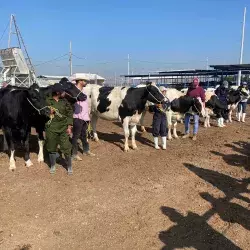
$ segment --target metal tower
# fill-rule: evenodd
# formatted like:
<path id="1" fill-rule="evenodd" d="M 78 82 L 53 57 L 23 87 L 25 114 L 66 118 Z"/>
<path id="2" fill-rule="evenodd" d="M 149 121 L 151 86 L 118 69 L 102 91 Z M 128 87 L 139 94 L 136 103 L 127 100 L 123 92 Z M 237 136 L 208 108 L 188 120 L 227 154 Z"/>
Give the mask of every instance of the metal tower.
<path id="1" fill-rule="evenodd" d="M 16 23 L 15 16 L 11 15 L 9 35 L 8 45 L 8 49 L 0 49 L 0 56 L 2 61 L 3 67 L 1 73 L 3 76 L 3 80 L 12 85 L 28 87 L 32 85 L 36 80 L 35 71 L 25 45 L 23 39 Z M 13 33 L 17 36 L 19 47 L 11 47 L 11 37 Z M 23 47 L 27 61 L 24 56 L 22 51 L 22 47 Z M 12 30 L 13 23 L 15 28 L 15 33 Z"/>

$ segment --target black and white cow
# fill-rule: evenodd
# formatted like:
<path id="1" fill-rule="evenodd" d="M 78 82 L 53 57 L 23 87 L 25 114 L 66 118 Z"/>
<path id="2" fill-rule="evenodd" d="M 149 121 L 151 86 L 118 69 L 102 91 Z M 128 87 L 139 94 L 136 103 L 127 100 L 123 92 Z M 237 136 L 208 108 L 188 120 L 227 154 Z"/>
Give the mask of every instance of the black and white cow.
<path id="1" fill-rule="evenodd" d="M 205 94 L 206 99 L 205 106 L 205 116 L 204 127 L 207 128 L 211 126 L 210 123 L 210 117 L 211 115 L 215 115 L 219 117 L 223 117 L 225 119 L 223 120 L 228 120 L 229 116 L 229 110 L 228 105 L 222 103 L 215 94 L 214 91 L 206 91 Z"/>
<path id="2" fill-rule="evenodd" d="M 29 138 L 31 127 L 31 123 L 30 114 L 35 111 L 39 114 L 50 115 L 50 109 L 46 105 L 44 96 L 40 93 L 38 84 L 33 84 L 30 88 L 26 89 L 14 89 L 8 88 L 0 90 L 0 125 L 3 129 L 8 146 L 10 150 L 10 170 L 15 170 L 16 166 L 14 157 L 15 149 L 15 143 L 20 142 L 24 144 L 25 150 L 25 157 L 24 157 L 26 166 L 28 167 L 32 165 L 29 154 Z"/>
<path id="3" fill-rule="evenodd" d="M 124 150 L 127 151 L 129 150 L 128 140 L 130 132 L 129 131 L 129 126 L 131 126 L 132 146 L 133 149 L 138 149 L 135 140 L 135 135 L 137 130 L 136 126 L 139 122 L 143 111 L 144 111 L 146 102 L 149 101 L 155 103 L 161 103 L 164 99 L 164 97 L 157 86 L 149 82 L 145 87 L 138 88 L 118 87 L 102 87 L 98 85 L 94 84 L 87 85 L 85 91 L 89 97 L 89 103 L 92 115 L 91 120 L 92 127 L 95 141 L 99 141 L 98 136 L 96 130 L 96 126 L 98 118 L 112 121 L 117 120 L 121 121 L 125 135 L 125 139 Z"/>
<path id="4" fill-rule="evenodd" d="M 206 91 L 206 113 L 205 118 L 204 127 L 210 127 L 210 116 L 213 115 L 217 115 L 221 116 L 226 120 L 227 120 L 232 123 L 232 111 L 236 109 L 237 106 L 240 101 L 246 98 L 248 98 L 248 95 L 244 92 L 241 91 L 237 89 L 231 88 L 228 93 L 227 98 L 227 104 L 229 105 L 225 105 L 222 103 L 220 101 L 217 97 L 213 91 Z"/>
<path id="5" fill-rule="evenodd" d="M 205 112 L 201 98 L 194 98 L 187 96 L 181 96 L 181 97 L 174 99 L 171 103 L 170 109 L 166 113 L 167 117 L 168 131 L 168 139 L 170 140 L 172 139 L 171 130 L 172 121 L 174 121 L 174 123 L 173 134 L 174 138 L 178 138 L 177 131 L 176 132 L 177 126 L 177 122 L 182 118 L 184 118 L 184 116 L 192 107 L 192 111 L 197 112 L 200 116 L 204 117 L 205 116 Z"/>
<path id="6" fill-rule="evenodd" d="M 230 89 L 228 95 L 228 99 L 227 97 L 229 108 L 229 122 L 232 122 L 232 113 L 237 107 L 239 102 L 244 99 L 248 99 L 249 98 L 248 94 L 240 90 Z"/>
<path id="7" fill-rule="evenodd" d="M 36 112 L 33 112 L 31 118 L 31 126 L 35 128 L 38 135 L 39 152 L 38 155 L 38 162 L 43 162 L 44 160 L 43 148 L 44 146 L 44 136 L 43 134 L 45 130 L 45 126 L 46 122 L 50 119 L 48 117 L 43 115 L 39 116 Z M 69 102 L 72 106 L 75 102 L 80 101 L 85 101 L 87 97 L 84 93 L 77 88 L 75 84 L 69 82 L 67 78 L 62 78 L 60 82 L 64 87 L 66 89 L 65 92 L 66 93 L 65 97 Z M 46 97 L 47 95 L 51 94 L 52 88 L 52 86 L 48 86 L 50 87 L 40 88 L 42 95 Z"/>
<path id="8" fill-rule="evenodd" d="M 184 93 L 173 88 L 167 88 L 166 92 L 166 96 L 167 100 L 171 103 L 170 108 L 166 110 L 166 114 L 168 133 L 168 140 L 172 140 L 174 136 L 174 138 L 178 138 L 177 131 L 177 127 L 178 121 L 181 121 L 184 117 L 185 113 L 192 107 L 193 110 L 195 110 L 203 116 L 205 115 L 205 111 L 202 105 L 201 99 L 195 99 L 185 96 L 185 94 Z M 144 121 L 143 119 L 145 115 L 145 111 L 140 122 L 142 130 L 145 130 L 144 125 Z M 173 137 L 172 134 L 172 127 L 173 129 Z M 149 110 L 150 108 L 150 103 L 149 105 Z"/>
<path id="9" fill-rule="evenodd" d="M 38 162 L 44 162 L 44 155 L 43 151 L 44 143 L 44 137 L 45 125 L 49 118 L 47 115 L 39 114 L 36 109 L 32 109 L 29 115 L 29 119 L 31 126 L 35 128 L 38 135 L 38 141 L 39 149 L 38 158 Z M 67 78 L 62 78 L 60 82 L 64 87 L 66 89 L 65 93 L 66 93 L 65 97 L 72 105 L 77 101 L 85 101 L 87 97 L 83 92 L 79 90 L 76 86 L 70 82 L 69 82 Z M 52 86 L 38 88 L 40 87 L 36 86 L 37 90 L 39 89 L 40 95 L 44 98 L 51 94 L 52 90 Z M 7 88 L 3 89 L 0 93 L 0 100 L 1 98 L 1 92 L 3 97 L 5 92 L 6 93 L 10 91 L 17 90 L 26 90 L 26 88 L 13 86 L 8 86 Z M 6 149 L 8 145 L 4 145 L 4 149 Z"/>
<path id="10" fill-rule="evenodd" d="M 44 113 L 39 114 L 35 108 L 35 106 L 33 110 L 32 108 L 29 113 L 29 118 L 30 126 L 35 128 L 38 135 L 38 141 L 39 149 L 38 158 L 38 162 L 44 162 L 44 156 L 43 152 L 44 142 L 44 137 L 43 133 L 45 130 L 45 125 L 49 118 L 48 116 L 43 114 Z M 78 89 L 75 85 L 68 81 L 68 79 L 64 78 L 59 82 L 64 85 L 65 90 L 66 94 L 65 98 L 73 105 L 76 101 L 85 101 L 87 97 L 87 96 Z M 38 89 L 40 94 L 41 98 L 46 99 L 47 96 L 51 94 L 52 90 L 52 86 L 45 87 L 39 88 L 38 85 L 32 85 L 32 88 L 34 88 L 38 91 Z M 8 86 L 7 88 L 1 90 L 0 93 L 0 100 L 6 93 L 11 92 L 18 90 L 23 90 L 24 92 L 28 88 L 12 86 Z M 8 148 L 7 147 L 5 140 L 4 139 L 4 149 Z M 29 160 L 29 166 L 33 165 L 32 164 Z M 24 109 L 23 112 L 27 112 Z M 5 135 L 4 138 L 5 139 Z"/>

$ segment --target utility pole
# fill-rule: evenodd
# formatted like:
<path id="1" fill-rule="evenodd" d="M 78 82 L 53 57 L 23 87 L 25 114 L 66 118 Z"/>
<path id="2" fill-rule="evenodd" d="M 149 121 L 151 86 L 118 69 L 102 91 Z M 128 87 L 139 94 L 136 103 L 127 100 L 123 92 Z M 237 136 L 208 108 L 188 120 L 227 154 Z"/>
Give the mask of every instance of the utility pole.
<path id="1" fill-rule="evenodd" d="M 8 48 L 10 48 L 11 42 L 12 29 L 13 15 L 12 13 L 11 15 L 10 22 L 9 33 L 8 44 Z"/>
<path id="2" fill-rule="evenodd" d="M 69 55 L 70 69 L 70 76 L 72 76 L 72 44 L 70 40 L 70 48 Z"/>
<path id="3" fill-rule="evenodd" d="M 242 64 L 243 58 L 244 45 L 245 31 L 245 27 L 246 11 L 246 6 L 244 9 L 243 23 L 242 28 L 242 37 L 241 44 L 240 59 L 240 64 Z M 237 85 L 239 86 L 241 82 L 241 70 L 239 70 L 238 75 Z"/>
<path id="4" fill-rule="evenodd" d="M 128 53 L 128 75 L 130 74 L 130 57 Z M 130 79 L 128 76 L 128 86 L 129 85 Z"/>

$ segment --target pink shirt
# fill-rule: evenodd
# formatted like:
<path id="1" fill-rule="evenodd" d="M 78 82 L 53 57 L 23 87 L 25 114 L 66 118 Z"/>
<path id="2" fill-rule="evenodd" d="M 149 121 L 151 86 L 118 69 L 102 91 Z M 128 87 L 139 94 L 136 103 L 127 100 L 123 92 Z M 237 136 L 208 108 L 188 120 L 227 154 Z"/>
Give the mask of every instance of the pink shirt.
<path id="1" fill-rule="evenodd" d="M 73 118 L 81 119 L 82 120 L 86 121 L 90 121 L 89 112 L 88 101 L 87 99 L 84 101 L 79 101 L 75 103 L 74 107 L 74 111 Z M 81 91 L 85 94 L 84 90 Z"/>

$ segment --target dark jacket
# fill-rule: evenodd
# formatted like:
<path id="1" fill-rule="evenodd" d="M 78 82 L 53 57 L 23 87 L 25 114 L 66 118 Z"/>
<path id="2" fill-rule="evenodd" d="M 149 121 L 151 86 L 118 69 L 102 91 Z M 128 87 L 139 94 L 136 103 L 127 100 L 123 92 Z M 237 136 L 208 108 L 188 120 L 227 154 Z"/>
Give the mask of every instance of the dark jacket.
<path id="1" fill-rule="evenodd" d="M 46 128 L 53 132 L 57 132 L 60 133 L 65 131 L 65 133 L 68 126 L 69 125 L 73 125 L 73 111 L 72 107 L 66 99 L 59 99 L 59 101 L 54 100 L 52 96 L 48 97 L 47 100 L 46 99 L 48 106 L 50 106 L 58 110 L 59 114 L 56 114 L 52 115 L 52 119 L 46 124 Z"/>
<path id="2" fill-rule="evenodd" d="M 224 104 L 227 104 L 227 101 L 228 89 L 224 87 L 220 86 L 215 90 L 215 93 L 220 101 Z"/>

